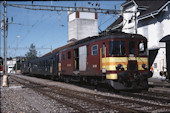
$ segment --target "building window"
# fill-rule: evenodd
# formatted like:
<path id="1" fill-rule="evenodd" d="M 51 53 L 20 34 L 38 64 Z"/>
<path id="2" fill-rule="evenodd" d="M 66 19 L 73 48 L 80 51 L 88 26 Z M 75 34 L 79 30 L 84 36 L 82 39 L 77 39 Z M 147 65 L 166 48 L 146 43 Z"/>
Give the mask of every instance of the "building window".
<path id="1" fill-rule="evenodd" d="M 92 48 L 92 55 L 97 55 L 98 53 L 98 45 L 96 44 L 97 45 L 93 45 Z"/>
<path id="2" fill-rule="evenodd" d="M 157 63 L 154 63 L 154 68 L 157 68 Z"/>
<path id="3" fill-rule="evenodd" d="M 128 22 L 128 23 L 132 23 L 132 19 L 131 18 Z"/>
<path id="4" fill-rule="evenodd" d="M 68 59 L 71 59 L 71 52 L 70 51 L 66 54 L 68 54 Z"/>

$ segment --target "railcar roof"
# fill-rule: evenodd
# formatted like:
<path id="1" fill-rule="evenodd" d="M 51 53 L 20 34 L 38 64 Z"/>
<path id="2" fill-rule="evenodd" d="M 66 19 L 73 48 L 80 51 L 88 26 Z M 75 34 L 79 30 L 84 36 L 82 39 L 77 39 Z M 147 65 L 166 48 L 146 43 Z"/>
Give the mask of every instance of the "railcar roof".
<path id="1" fill-rule="evenodd" d="M 86 42 L 97 39 L 101 38 L 99 39 L 113 38 L 111 39 L 118 38 L 127 38 L 125 39 L 130 38 L 140 39 L 138 38 L 142 39 L 140 38 L 147 39 L 143 36 L 138 34 L 133 34 L 121 32 L 116 32 L 118 31 L 112 32 L 113 31 L 109 32 L 105 33 L 107 34 L 104 33 L 98 36 L 88 37 L 83 39 L 76 42 L 75 41 L 75 45 Z"/>
<path id="2" fill-rule="evenodd" d="M 64 49 L 75 46 L 76 45 L 82 44 L 90 41 L 96 41 L 102 39 L 113 38 L 111 39 L 118 38 L 131 38 L 140 39 L 138 38 L 142 39 L 140 38 L 147 39 L 143 36 L 138 34 L 132 34 L 121 32 L 116 32 L 110 31 L 110 32 L 99 34 L 101 35 L 96 36 L 88 37 L 81 40 L 76 41 L 63 46 L 59 48 L 57 48 L 52 51 L 48 53 L 41 57 L 44 57 L 49 56 L 58 52 Z"/>

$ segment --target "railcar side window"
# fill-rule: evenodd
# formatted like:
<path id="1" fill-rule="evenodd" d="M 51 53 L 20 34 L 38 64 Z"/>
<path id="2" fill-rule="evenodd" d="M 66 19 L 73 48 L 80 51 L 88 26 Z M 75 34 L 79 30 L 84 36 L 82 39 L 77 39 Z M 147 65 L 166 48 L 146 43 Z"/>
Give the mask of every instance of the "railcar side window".
<path id="1" fill-rule="evenodd" d="M 135 42 L 134 41 L 130 41 L 129 44 L 129 54 L 135 54 Z"/>
<path id="2" fill-rule="evenodd" d="M 68 59 L 71 59 L 71 52 L 70 51 L 66 54 L 68 54 Z"/>
<path id="3" fill-rule="evenodd" d="M 138 47 L 138 51 L 139 55 L 146 55 L 147 53 L 147 47 L 146 43 L 142 42 L 139 42 Z"/>
<path id="4" fill-rule="evenodd" d="M 59 61 L 61 61 L 61 53 L 59 53 Z"/>
<path id="5" fill-rule="evenodd" d="M 105 55 L 105 43 L 103 43 L 102 48 L 102 54 Z"/>
<path id="6" fill-rule="evenodd" d="M 63 60 L 65 60 L 65 54 L 63 54 L 62 57 Z"/>
<path id="7" fill-rule="evenodd" d="M 92 55 L 97 55 L 98 53 L 98 45 L 96 44 L 97 45 L 93 45 L 92 48 Z"/>
<path id="8" fill-rule="evenodd" d="M 109 51 L 110 55 L 125 55 L 125 42 L 123 41 L 110 41 L 109 44 Z"/>

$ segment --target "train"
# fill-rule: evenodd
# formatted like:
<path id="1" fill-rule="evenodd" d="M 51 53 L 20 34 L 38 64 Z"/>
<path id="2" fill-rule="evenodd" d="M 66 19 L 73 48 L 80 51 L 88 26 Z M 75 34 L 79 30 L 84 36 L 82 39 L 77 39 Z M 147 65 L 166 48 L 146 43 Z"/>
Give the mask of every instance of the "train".
<path id="1" fill-rule="evenodd" d="M 0 65 L 0 75 L 3 75 L 4 66 L 2 65 Z"/>
<path id="2" fill-rule="evenodd" d="M 103 33 L 97 36 L 93 36 L 89 37 L 69 43 L 50 52 L 41 57 L 28 61 L 24 61 L 21 66 L 21 72 L 24 74 L 31 74 L 41 76 L 47 76 L 52 79 L 66 81 L 64 82 L 76 81 L 88 83 L 95 85 L 102 83 L 106 84 L 110 87 L 116 90 L 142 89 L 148 89 L 148 78 L 152 77 L 152 73 L 148 65 L 148 59 L 147 40 L 144 36 L 137 34 L 133 34 L 121 32 L 106 32 L 108 33 Z"/>

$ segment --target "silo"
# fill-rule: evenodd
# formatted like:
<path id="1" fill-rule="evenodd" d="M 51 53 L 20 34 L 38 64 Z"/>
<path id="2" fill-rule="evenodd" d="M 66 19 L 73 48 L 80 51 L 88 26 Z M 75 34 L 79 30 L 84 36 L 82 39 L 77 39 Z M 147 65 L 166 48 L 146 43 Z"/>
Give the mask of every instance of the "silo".
<path id="1" fill-rule="evenodd" d="M 68 43 L 69 43 L 75 40 L 79 40 L 90 36 L 94 36 L 98 35 L 98 24 L 97 13 L 88 12 L 88 8 L 83 8 L 84 11 L 83 12 L 79 11 L 81 12 L 76 11 L 78 12 L 71 12 L 73 11 L 68 12 Z M 82 8 L 78 8 L 81 9 L 82 11 Z"/>

